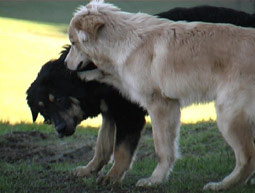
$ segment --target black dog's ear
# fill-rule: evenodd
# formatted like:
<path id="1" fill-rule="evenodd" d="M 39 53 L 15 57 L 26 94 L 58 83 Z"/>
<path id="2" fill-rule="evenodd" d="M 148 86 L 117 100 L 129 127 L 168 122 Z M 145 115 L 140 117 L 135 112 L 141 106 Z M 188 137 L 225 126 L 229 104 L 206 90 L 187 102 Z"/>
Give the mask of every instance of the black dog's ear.
<path id="1" fill-rule="evenodd" d="M 31 108 L 32 118 L 33 118 L 33 122 L 35 122 L 38 116 L 39 112 L 37 109 L 33 108 Z"/>

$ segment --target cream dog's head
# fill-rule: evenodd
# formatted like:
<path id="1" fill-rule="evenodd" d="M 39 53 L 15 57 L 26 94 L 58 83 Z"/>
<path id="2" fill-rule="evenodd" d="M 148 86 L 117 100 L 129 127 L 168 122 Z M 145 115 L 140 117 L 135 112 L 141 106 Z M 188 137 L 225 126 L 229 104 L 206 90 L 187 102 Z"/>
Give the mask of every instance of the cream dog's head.
<path id="1" fill-rule="evenodd" d="M 76 70 L 82 67 L 86 66 L 87 63 L 91 61 L 91 55 L 93 55 L 93 51 L 92 48 L 96 50 L 95 46 L 101 33 L 99 32 L 103 30 L 105 24 L 104 20 L 100 13 L 99 9 L 101 4 L 104 5 L 103 1 L 96 1 L 94 0 L 87 5 L 80 8 L 75 14 L 70 23 L 69 28 L 69 38 L 72 45 L 68 55 L 67 56 L 65 62 L 68 68 L 72 70 Z"/>
<path id="2" fill-rule="evenodd" d="M 134 17 L 131 13 L 123 12 L 117 7 L 111 4 L 98 0 L 93 0 L 88 4 L 78 9 L 71 21 L 69 27 L 69 38 L 72 44 L 70 51 L 66 58 L 65 62 L 68 68 L 72 70 L 76 70 L 85 66 L 88 62 L 92 62 L 99 68 L 104 71 L 109 71 L 116 66 L 125 62 L 130 54 L 139 46 L 142 41 L 141 35 L 137 34 L 143 34 L 143 31 L 135 31 L 136 29 L 135 25 L 139 26 L 146 21 L 147 17 L 143 17 L 142 14 L 138 13 L 138 18 Z"/>

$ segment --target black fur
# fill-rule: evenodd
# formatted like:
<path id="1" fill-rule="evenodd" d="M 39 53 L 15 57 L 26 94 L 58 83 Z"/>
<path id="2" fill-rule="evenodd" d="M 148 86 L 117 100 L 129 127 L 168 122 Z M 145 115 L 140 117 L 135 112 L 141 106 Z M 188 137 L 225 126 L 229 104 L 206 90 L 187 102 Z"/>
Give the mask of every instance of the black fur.
<path id="1" fill-rule="evenodd" d="M 175 21 L 186 21 L 190 22 L 195 21 L 207 22 L 216 23 L 226 23 L 244 27 L 255 27 L 255 14 L 250 14 L 245 12 L 223 7 L 218 7 L 203 5 L 204 6 L 199 6 L 191 8 L 182 8 L 180 7 L 172 9 L 168 11 L 157 14 L 158 17 L 162 18 L 166 18 Z"/>

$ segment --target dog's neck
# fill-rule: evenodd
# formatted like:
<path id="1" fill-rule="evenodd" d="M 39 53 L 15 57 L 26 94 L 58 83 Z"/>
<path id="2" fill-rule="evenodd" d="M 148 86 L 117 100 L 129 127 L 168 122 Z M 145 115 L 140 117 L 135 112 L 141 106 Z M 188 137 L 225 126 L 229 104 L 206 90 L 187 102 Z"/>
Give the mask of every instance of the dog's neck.
<path id="1" fill-rule="evenodd" d="M 156 38 L 155 33 L 159 33 L 158 34 L 163 33 L 162 29 L 169 29 L 172 22 L 168 20 L 155 18 L 156 17 L 145 14 L 140 13 L 134 14 L 126 14 L 125 12 L 121 12 L 122 15 L 113 17 L 114 19 L 111 20 L 111 25 L 109 26 L 108 33 L 111 33 L 111 38 L 108 34 L 108 46 L 110 44 L 108 56 L 112 57 L 112 61 L 116 61 L 117 65 L 123 65 L 126 61 L 135 50 L 144 44 L 149 44 L 148 40 L 152 35 Z M 111 50 L 114 49 L 114 52 Z"/>

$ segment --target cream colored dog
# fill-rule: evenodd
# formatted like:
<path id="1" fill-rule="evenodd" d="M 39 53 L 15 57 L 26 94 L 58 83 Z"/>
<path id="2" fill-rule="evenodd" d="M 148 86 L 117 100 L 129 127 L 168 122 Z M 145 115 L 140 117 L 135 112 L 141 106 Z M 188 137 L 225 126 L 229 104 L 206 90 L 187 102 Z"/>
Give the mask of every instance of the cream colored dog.
<path id="1" fill-rule="evenodd" d="M 112 5 L 99 1 L 93 1 L 86 6 L 79 9 L 75 14 L 70 24 L 69 35 L 72 47 L 66 59 L 67 67 L 75 71 L 80 63 L 85 65 L 89 61 L 93 61 L 100 70 L 95 70 L 85 74 L 81 74 L 81 78 L 89 80 L 94 79 L 114 85 L 125 95 L 147 109 L 152 121 L 154 143 L 159 162 L 151 177 L 139 180 L 137 186 L 148 186 L 166 181 L 169 173 L 176 160 L 177 146 L 180 124 L 180 108 L 191 104 L 215 100 L 218 117 L 218 126 L 223 136 L 234 151 L 236 160 L 236 166 L 232 173 L 220 182 L 207 184 L 203 189 L 220 190 L 230 188 L 245 183 L 255 171 L 255 149 L 252 134 L 254 129 L 255 113 L 255 30 L 236 27 L 229 25 L 216 25 L 204 23 L 189 23 L 173 22 L 145 14 L 139 13 L 135 14 L 124 12 Z M 82 173 L 83 168 L 79 168 L 76 173 Z"/>

